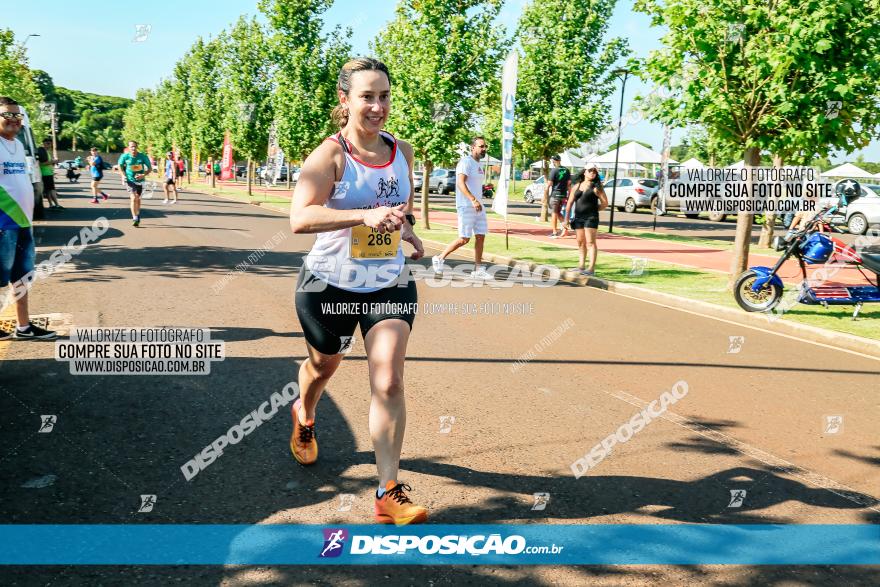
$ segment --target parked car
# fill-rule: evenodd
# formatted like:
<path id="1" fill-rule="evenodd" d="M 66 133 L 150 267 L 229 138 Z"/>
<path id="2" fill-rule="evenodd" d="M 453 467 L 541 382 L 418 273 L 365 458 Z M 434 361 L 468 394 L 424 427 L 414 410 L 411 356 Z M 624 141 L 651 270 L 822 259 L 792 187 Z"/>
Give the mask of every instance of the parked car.
<path id="1" fill-rule="evenodd" d="M 523 196 L 525 201 L 528 203 L 533 203 L 536 201 L 540 201 L 543 199 L 543 195 L 546 183 L 545 177 L 541 176 L 537 178 L 537 180 L 525 187 Z"/>
<path id="2" fill-rule="evenodd" d="M 279 175 L 277 181 L 282 182 L 286 182 L 288 173 L 288 167 L 285 165 L 280 168 Z M 265 166 L 260 166 L 255 169 L 255 177 L 263 177 L 265 180 L 264 174 L 266 170 Z M 295 182 L 298 178 L 299 172 L 297 169 L 291 179 Z"/>
<path id="3" fill-rule="evenodd" d="M 244 164 L 240 164 L 235 167 L 235 173 L 236 177 L 246 177 L 247 171 L 247 165 Z"/>
<path id="4" fill-rule="evenodd" d="M 862 235 L 866 233 L 870 227 L 880 225 L 880 185 L 872 184 L 860 184 L 862 189 L 862 196 L 844 208 L 835 217 L 840 223 L 845 223 L 848 231 L 852 234 Z M 835 187 L 836 194 L 843 190 L 841 181 Z"/>
<path id="5" fill-rule="evenodd" d="M 60 161 L 54 166 L 59 169 L 66 169 L 71 166 L 75 166 L 75 160 L 70 159 L 72 160 L 66 160 Z"/>
<path id="6" fill-rule="evenodd" d="M 454 169 L 439 168 L 433 171 L 429 178 L 429 192 L 432 191 L 442 194 L 447 194 L 455 191 L 456 178 Z"/>
<path id="7" fill-rule="evenodd" d="M 421 191 L 423 184 L 423 179 L 424 175 L 422 171 L 413 171 L 413 182 L 414 180 L 413 189 L 415 191 Z"/>
<path id="8" fill-rule="evenodd" d="M 103 161 L 102 168 L 104 170 L 111 170 L 115 167 L 112 164 L 106 161 Z"/>
<path id="9" fill-rule="evenodd" d="M 612 189 L 616 181 L 616 189 L 614 195 L 614 203 L 619 211 L 634 212 L 639 208 L 651 208 L 653 198 L 659 190 L 659 181 L 653 179 L 624 177 L 620 177 L 615 180 L 608 180 L 603 186 L 610 205 L 612 197 Z"/>

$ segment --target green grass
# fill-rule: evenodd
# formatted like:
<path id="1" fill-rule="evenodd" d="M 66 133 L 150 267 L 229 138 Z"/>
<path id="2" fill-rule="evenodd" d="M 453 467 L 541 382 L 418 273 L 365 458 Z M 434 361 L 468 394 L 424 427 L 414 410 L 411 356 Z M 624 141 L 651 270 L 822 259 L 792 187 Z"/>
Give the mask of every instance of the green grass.
<path id="1" fill-rule="evenodd" d="M 696 246 L 700 246 L 722 250 L 733 250 L 734 242 L 665 233 L 616 228 L 614 234 L 657 240 L 681 243 Z M 512 221 L 549 228 L 549 222 L 542 222 L 530 216 L 518 215 L 511 215 L 508 220 Z M 752 245 L 750 249 L 751 253 L 775 255 L 777 253 L 772 249 Z M 441 211 L 456 212 L 455 206 L 448 206 L 431 204 L 429 209 Z M 504 220 L 502 216 L 494 212 L 490 205 L 486 208 L 488 216 L 498 220 Z M 607 229 L 604 225 L 599 228 L 599 233 L 607 233 Z M 784 229 L 780 230 L 778 226 L 776 234 L 784 234 Z M 761 227 L 756 226 L 755 230 L 759 232 Z"/>
<path id="2" fill-rule="evenodd" d="M 267 194 L 262 187 L 253 186 L 252 190 L 253 194 L 249 197 L 245 190 L 231 189 L 223 187 L 214 187 L 201 183 L 194 183 L 186 187 L 191 191 L 221 196 L 248 203 L 290 204 L 290 198 L 277 195 L 272 192 L 278 192 L 287 191 L 279 189 L 270 190 Z"/>
<path id="3" fill-rule="evenodd" d="M 632 284 L 660 292 L 734 308 L 738 307 L 732 295 L 727 289 L 727 276 L 723 274 L 706 272 L 650 260 L 647 267 L 641 275 L 632 275 L 633 259 L 627 256 L 605 253 L 600 250 L 596 268 L 597 277 L 613 282 Z M 853 306 L 832 306 L 827 310 L 820 306 L 810 306 L 799 304 L 786 312 L 783 319 L 812 326 L 872 339 L 880 340 L 880 332 L 876 322 L 880 317 L 880 310 L 872 310 L 870 306 L 864 307 L 858 320 L 851 321 Z M 563 269 L 575 267 L 578 259 L 576 250 L 561 249 L 550 243 L 533 242 L 513 236 L 509 237 L 510 249 L 505 249 L 503 235 L 491 234 L 486 236 L 485 251 L 530 262 L 554 265 Z M 457 230 L 451 226 L 435 223 L 431 230 L 420 230 L 419 234 L 423 239 L 446 243 L 458 238 Z M 470 244 L 464 248 L 469 249 L 474 245 Z"/>

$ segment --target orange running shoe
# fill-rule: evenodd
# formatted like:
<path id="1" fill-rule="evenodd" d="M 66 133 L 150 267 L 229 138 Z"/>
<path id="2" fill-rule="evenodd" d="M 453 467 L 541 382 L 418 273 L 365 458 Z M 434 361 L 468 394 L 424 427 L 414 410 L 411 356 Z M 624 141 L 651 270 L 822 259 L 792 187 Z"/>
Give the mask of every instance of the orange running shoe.
<path id="1" fill-rule="evenodd" d="M 315 436 L 314 421 L 308 421 L 306 425 L 302 425 L 298 417 L 299 409 L 301 405 L 301 399 L 297 399 L 294 403 L 291 411 L 293 422 L 293 430 L 290 441 L 290 448 L 293 455 L 298 462 L 303 465 L 310 465 L 316 462 L 318 455 L 318 446 Z"/>
<path id="2" fill-rule="evenodd" d="M 388 481 L 386 485 L 386 491 L 381 498 L 375 498 L 375 518 L 379 523 L 394 524 L 398 526 L 415 523 L 424 523 L 427 519 L 427 509 L 423 507 L 414 505 L 404 492 L 413 490 L 410 486 L 392 481 Z"/>

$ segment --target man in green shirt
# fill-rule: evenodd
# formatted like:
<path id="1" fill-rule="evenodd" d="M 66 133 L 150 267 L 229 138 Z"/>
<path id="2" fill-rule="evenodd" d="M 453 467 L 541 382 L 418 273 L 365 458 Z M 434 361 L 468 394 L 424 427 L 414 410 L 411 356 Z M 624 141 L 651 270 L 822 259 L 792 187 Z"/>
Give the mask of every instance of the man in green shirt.
<path id="1" fill-rule="evenodd" d="M 51 209 L 64 209 L 58 202 L 56 189 L 54 179 L 54 170 L 53 165 L 57 163 L 57 159 L 52 159 L 49 153 L 52 147 L 52 140 L 48 138 L 43 141 L 42 146 L 37 148 L 37 159 L 39 164 L 44 194 L 48 201 Z"/>
<path id="2" fill-rule="evenodd" d="M 132 223 L 135 227 L 139 226 L 140 216 L 141 197 L 146 175 L 152 171 L 152 166 L 148 155 L 138 152 L 138 142 L 129 140 L 128 147 L 128 152 L 122 155 L 118 162 L 119 169 L 123 183 L 130 196 L 132 219 Z"/>

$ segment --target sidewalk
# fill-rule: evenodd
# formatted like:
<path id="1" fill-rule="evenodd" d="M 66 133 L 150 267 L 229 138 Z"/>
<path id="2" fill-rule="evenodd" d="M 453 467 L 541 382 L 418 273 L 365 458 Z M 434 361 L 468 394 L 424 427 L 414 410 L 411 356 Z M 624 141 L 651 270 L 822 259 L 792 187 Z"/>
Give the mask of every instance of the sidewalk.
<path id="1" fill-rule="evenodd" d="M 706 271 L 729 274 L 732 255 L 731 251 L 665 240 L 610 234 L 600 231 L 598 235 L 598 248 L 600 253 L 611 253 L 636 258 L 643 258 Z M 562 239 L 549 238 L 550 227 L 515 221 L 508 221 L 509 234 L 522 239 L 562 248 L 578 249 L 573 233 Z M 866 284 L 865 278 L 853 266 L 841 266 L 839 270 L 827 284 Z M 780 270 L 780 276 L 785 283 L 797 284 L 802 281 L 797 261 L 789 259 Z M 430 216 L 433 222 L 457 227 L 457 215 L 452 212 L 432 210 Z M 762 265 L 772 267 L 779 257 L 750 253 L 748 266 Z M 493 234 L 504 234 L 505 221 L 489 216 L 489 231 Z M 820 269 L 822 265 L 808 266 L 808 274 Z"/>
<path id="2" fill-rule="evenodd" d="M 598 246 L 600 253 L 610 253 L 635 258 L 642 258 L 684 267 L 728 275 L 733 253 L 729 250 L 673 241 L 607 233 L 600 230 L 598 237 Z M 562 239 L 549 238 L 550 226 L 512 220 L 508 223 L 509 234 L 521 239 L 552 246 L 558 249 L 577 249 L 574 234 Z M 853 265 L 833 265 L 835 271 L 831 279 L 827 279 L 825 285 L 867 285 L 865 278 Z M 800 269 L 796 260 L 790 259 L 782 267 L 779 274 L 785 283 L 796 285 L 802 281 Z M 259 203 L 259 194 L 271 194 L 272 199 L 288 201 L 290 195 L 284 183 L 275 188 L 265 186 L 253 187 L 255 203 Z M 430 221 L 453 227 L 457 227 L 457 216 L 454 212 L 431 209 Z M 761 254 L 750 254 L 748 266 L 773 266 L 780 257 Z M 489 233 L 503 235 L 505 228 L 504 220 L 489 215 Z M 217 181 L 218 188 L 239 191 L 246 197 L 246 184 Z M 807 266 L 808 276 L 821 269 L 823 265 Z M 196 191 L 205 186 L 204 181 L 193 182 L 190 188 Z M 261 205 L 281 210 L 279 206 L 273 206 L 275 202 Z M 418 218 L 421 210 L 417 205 L 413 211 Z M 287 212 L 287 205 L 282 211 Z"/>

